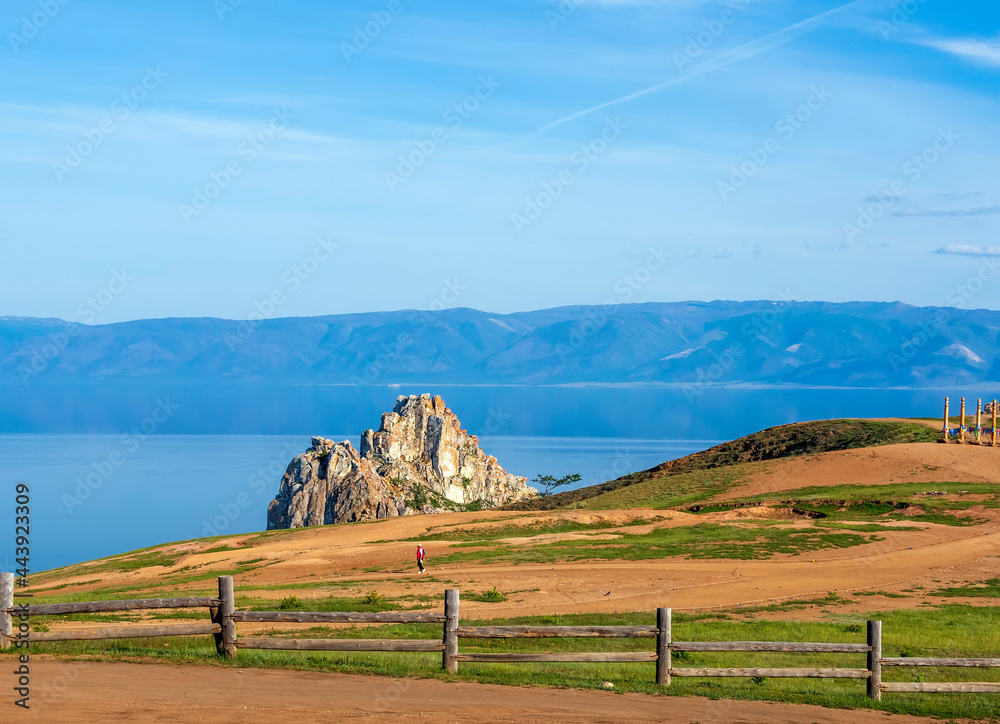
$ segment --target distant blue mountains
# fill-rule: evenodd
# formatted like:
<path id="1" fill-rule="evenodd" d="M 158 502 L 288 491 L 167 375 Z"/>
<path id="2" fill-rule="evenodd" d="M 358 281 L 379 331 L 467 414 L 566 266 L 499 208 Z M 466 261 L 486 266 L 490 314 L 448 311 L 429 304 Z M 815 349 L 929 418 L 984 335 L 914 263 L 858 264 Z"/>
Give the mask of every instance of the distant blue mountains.
<path id="1" fill-rule="evenodd" d="M 53 319 L 0 317 L 0 384 L 83 383 L 133 381 L 383 385 L 401 383 L 552 385 L 578 383 L 669 383 L 694 388 L 731 384 L 827 387 L 923 387 L 964 385 L 1000 379 L 998 372 L 1000 311 L 913 307 L 902 303 L 745 302 L 721 301 L 566 307 L 498 315 L 466 308 L 429 312 L 403 311 L 246 321 L 205 318 L 169 318 L 90 326 Z"/>

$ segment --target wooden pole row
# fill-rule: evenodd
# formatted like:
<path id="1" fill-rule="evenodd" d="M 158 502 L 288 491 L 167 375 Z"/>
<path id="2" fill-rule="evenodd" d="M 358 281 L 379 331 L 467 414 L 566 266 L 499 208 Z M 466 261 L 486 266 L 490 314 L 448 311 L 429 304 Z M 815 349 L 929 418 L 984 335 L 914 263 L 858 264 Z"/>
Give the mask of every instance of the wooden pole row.
<path id="1" fill-rule="evenodd" d="M 976 423 L 974 431 L 975 443 L 981 445 L 985 444 L 983 439 L 984 431 L 982 424 L 982 415 L 985 409 L 982 403 L 982 398 L 977 398 Z M 992 425 L 990 429 L 990 440 L 989 445 L 994 447 L 998 446 L 998 408 L 997 399 L 994 398 L 990 407 L 992 415 Z M 946 396 L 944 406 L 944 416 L 941 442 L 948 443 L 951 435 L 950 418 L 950 398 Z M 960 424 L 957 434 L 958 441 L 962 443 L 966 442 L 966 400 L 962 396 L 960 404 Z"/>

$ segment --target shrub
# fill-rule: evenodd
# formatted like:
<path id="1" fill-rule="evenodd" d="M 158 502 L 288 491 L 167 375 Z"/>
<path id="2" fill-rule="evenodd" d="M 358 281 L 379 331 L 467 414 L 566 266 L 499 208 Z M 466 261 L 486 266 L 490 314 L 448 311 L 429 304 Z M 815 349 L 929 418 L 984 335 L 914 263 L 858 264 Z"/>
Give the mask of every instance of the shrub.
<path id="1" fill-rule="evenodd" d="M 287 611 L 288 610 L 301 610 L 303 606 L 302 602 L 296 596 L 290 596 L 283 599 L 279 604 L 279 610 Z"/>
<path id="2" fill-rule="evenodd" d="M 491 589 L 480 594 L 476 599 L 482 602 L 502 602 L 507 600 L 506 594 L 498 590 L 499 589 L 495 586 Z"/>

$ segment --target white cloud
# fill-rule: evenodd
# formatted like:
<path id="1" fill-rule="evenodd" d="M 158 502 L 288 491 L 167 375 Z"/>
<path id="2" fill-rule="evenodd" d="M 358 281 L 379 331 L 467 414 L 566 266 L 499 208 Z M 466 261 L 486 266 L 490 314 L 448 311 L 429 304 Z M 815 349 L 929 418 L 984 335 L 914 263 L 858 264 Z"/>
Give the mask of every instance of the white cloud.
<path id="1" fill-rule="evenodd" d="M 894 216 L 901 217 L 959 217 L 976 216 L 1000 214 L 1000 205 L 987 206 L 959 209 L 938 210 L 932 209 L 928 209 L 916 206 L 911 206 L 893 213 Z"/>
<path id="2" fill-rule="evenodd" d="M 989 246 L 982 246 L 966 244 L 950 244 L 935 251 L 935 253 L 942 254 L 976 256 L 995 256 L 1000 255 L 1000 246 L 995 245 Z"/>
<path id="3" fill-rule="evenodd" d="M 939 50 L 979 64 L 1000 67 L 1000 36 L 989 40 L 983 40 L 971 38 L 941 39 L 923 39 L 914 41 L 915 43 Z"/>

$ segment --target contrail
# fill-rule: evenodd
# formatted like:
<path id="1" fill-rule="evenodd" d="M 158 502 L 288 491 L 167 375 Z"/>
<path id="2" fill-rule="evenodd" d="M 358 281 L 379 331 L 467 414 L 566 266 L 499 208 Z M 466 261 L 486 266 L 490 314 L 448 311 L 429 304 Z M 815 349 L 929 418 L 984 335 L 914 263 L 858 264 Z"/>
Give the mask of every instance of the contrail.
<path id="1" fill-rule="evenodd" d="M 844 4 L 766 35 L 725 52 L 714 59 L 703 63 L 686 75 L 645 88 L 623 96 L 568 115 L 551 122 L 520 139 L 525 140 L 539 136 L 554 128 L 602 109 L 638 98 L 668 87 L 674 86 L 693 78 L 731 64 L 737 61 L 757 55 L 783 43 L 796 31 L 814 24 L 822 19 L 866 0 L 853 0 Z"/>

